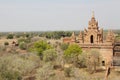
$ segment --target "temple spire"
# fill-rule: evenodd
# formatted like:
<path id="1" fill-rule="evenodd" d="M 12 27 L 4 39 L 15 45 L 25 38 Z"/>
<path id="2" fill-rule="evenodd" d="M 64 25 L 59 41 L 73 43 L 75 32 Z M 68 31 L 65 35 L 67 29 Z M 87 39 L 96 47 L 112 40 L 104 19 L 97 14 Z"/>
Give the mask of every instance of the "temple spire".
<path id="1" fill-rule="evenodd" d="M 94 11 L 92 11 L 92 17 L 94 17 Z"/>
<path id="2" fill-rule="evenodd" d="M 75 37 L 75 32 L 73 32 L 71 37 Z"/>

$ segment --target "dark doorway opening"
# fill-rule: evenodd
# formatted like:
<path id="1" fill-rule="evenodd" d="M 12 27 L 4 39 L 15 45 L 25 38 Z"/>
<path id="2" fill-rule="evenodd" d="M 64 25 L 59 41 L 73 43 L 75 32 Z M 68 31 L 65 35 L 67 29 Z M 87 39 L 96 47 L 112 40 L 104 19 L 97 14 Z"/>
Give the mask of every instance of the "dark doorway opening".
<path id="1" fill-rule="evenodd" d="M 105 66 L 105 61 L 102 61 L 102 66 Z"/>
<path id="2" fill-rule="evenodd" d="M 93 35 L 91 35 L 90 40 L 91 43 L 94 43 L 93 39 Z"/>

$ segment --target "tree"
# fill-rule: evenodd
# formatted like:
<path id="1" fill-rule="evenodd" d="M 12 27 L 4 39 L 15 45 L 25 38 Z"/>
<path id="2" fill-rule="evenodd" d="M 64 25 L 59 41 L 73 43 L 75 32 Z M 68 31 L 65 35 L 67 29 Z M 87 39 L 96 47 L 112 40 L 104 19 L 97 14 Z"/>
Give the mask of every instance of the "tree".
<path id="1" fill-rule="evenodd" d="M 38 41 L 34 43 L 33 47 L 31 47 L 31 51 L 37 52 L 37 53 L 42 59 L 43 55 L 43 51 L 47 50 L 52 48 L 50 44 L 49 45 L 46 41 L 40 40 L 42 41 Z"/>
<path id="2" fill-rule="evenodd" d="M 66 36 L 70 37 L 72 33 L 73 32 L 67 31 L 54 31 L 52 32 L 48 32 L 42 33 L 38 36 L 44 37 L 43 36 L 49 39 L 60 39 L 62 37 L 66 37 Z"/>
<path id="3" fill-rule="evenodd" d="M 86 52 L 82 52 L 79 56 L 78 54 L 78 59 L 76 63 L 76 66 L 80 68 L 82 68 L 86 67 L 87 58 L 85 57 L 87 56 Z"/>
<path id="4" fill-rule="evenodd" d="M 55 75 L 55 73 L 53 69 L 53 65 L 50 63 L 46 63 L 45 66 L 44 64 L 42 68 L 38 68 L 37 71 L 36 76 L 36 80 L 52 80 L 54 79 L 50 79 Z"/>
<path id="5" fill-rule="evenodd" d="M 79 45 L 75 44 L 71 44 L 71 46 L 70 44 L 66 50 L 65 50 L 64 54 L 65 60 L 69 63 L 76 63 L 76 62 L 78 59 L 78 55 L 82 53 L 82 50 Z"/>
<path id="6" fill-rule="evenodd" d="M 43 53 L 43 60 L 47 62 L 50 61 L 55 61 L 57 57 L 57 54 L 55 50 L 53 49 L 48 49 L 50 50 L 45 50 Z"/>
<path id="7" fill-rule="evenodd" d="M 7 39 L 13 39 L 14 35 L 13 37 L 13 34 L 9 34 L 7 37 Z"/>
<path id="8" fill-rule="evenodd" d="M 27 39 L 29 37 L 31 36 L 28 34 L 26 34 Z"/>
<path id="9" fill-rule="evenodd" d="M 38 68 L 40 60 L 38 56 L 34 54 L 30 53 L 32 54 L 29 53 L 27 54 L 19 54 L 21 55 L 15 54 L 11 54 L 5 55 L 0 57 L 0 80 L 25 80 L 21 78 L 24 78 L 22 77 L 26 75 L 27 77 L 30 73 L 31 74 L 32 71 L 36 69 L 37 66 Z"/>
<path id="10" fill-rule="evenodd" d="M 100 59 L 100 55 L 98 50 L 93 49 L 93 50 L 90 51 L 88 55 L 87 66 L 91 74 L 92 73 L 96 71 L 96 67 L 99 66 Z"/>
<path id="11" fill-rule="evenodd" d="M 69 44 L 65 43 L 62 43 L 60 47 L 62 50 L 66 50 L 68 48 Z"/>
<path id="12" fill-rule="evenodd" d="M 22 50 L 26 50 L 27 48 L 27 44 L 25 42 L 21 42 L 19 45 L 19 48 Z"/>
<path id="13" fill-rule="evenodd" d="M 26 38 L 22 38 L 18 39 L 18 44 L 22 43 L 20 42 L 30 43 L 30 39 L 29 38 L 25 39 Z"/>
<path id="14" fill-rule="evenodd" d="M 6 46 L 10 44 L 8 42 L 4 42 L 5 47 Z"/>

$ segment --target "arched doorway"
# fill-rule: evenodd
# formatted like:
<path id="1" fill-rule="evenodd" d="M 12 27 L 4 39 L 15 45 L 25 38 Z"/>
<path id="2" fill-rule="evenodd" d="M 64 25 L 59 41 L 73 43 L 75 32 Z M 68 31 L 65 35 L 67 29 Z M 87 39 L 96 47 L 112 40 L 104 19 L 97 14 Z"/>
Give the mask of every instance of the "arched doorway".
<path id="1" fill-rule="evenodd" d="M 94 35 L 91 35 L 90 40 L 91 43 L 94 43 L 93 36 Z"/>

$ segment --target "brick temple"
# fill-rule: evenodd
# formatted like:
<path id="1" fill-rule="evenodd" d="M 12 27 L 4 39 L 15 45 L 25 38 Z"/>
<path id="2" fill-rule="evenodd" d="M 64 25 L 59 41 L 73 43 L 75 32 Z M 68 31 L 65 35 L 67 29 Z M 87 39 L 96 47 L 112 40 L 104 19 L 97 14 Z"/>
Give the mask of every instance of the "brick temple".
<path id="1" fill-rule="evenodd" d="M 83 51 L 88 51 L 92 49 L 94 49 L 98 50 L 100 54 L 102 57 L 102 58 L 101 62 L 100 62 L 102 66 L 104 66 L 108 64 L 109 63 L 113 64 L 111 63 L 113 63 L 114 49 L 115 45 L 114 47 L 115 39 L 115 34 L 110 30 L 108 31 L 106 36 L 105 37 L 104 39 L 103 36 L 103 31 L 102 27 L 101 29 L 99 29 L 98 22 L 95 18 L 94 14 L 93 14 L 90 21 L 88 23 L 88 27 L 86 30 L 85 28 L 83 32 L 79 31 L 81 32 L 76 36 L 74 32 L 72 33 L 71 37 L 66 37 L 62 38 L 62 39 L 64 43 L 73 44 L 73 43 L 77 44 L 81 47 Z"/>

